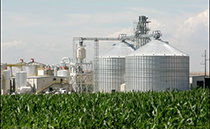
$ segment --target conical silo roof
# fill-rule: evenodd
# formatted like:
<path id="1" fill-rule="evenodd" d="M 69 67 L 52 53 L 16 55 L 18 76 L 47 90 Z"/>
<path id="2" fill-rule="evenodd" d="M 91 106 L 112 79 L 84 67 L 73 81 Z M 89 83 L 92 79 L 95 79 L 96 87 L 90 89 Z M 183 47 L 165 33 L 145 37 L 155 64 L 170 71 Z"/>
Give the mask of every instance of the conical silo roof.
<path id="1" fill-rule="evenodd" d="M 110 58 L 114 57 L 121 58 L 125 58 L 125 56 L 133 52 L 135 50 L 126 44 L 122 42 L 121 43 L 113 44 L 113 46 L 106 51 L 100 54 L 99 57 L 100 58 L 108 58 L 112 57 Z"/>
<path id="2" fill-rule="evenodd" d="M 134 52 L 126 56 L 188 56 L 188 55 L 173 47 L 167 43 L 164 42 L 160 40 L 153 40 L 151 41 Z"/>

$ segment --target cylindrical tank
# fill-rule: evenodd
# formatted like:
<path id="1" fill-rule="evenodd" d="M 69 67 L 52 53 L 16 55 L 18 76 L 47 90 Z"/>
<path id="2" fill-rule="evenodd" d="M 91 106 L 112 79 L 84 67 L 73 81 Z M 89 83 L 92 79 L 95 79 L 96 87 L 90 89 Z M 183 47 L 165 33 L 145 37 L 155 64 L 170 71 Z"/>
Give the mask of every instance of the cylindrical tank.
<path id="1" fill-rule="evenodd" d="M 5 83 L 4 89 L 6 93 L 8 93 L 10 89 L 10 70 L 4 70 L 4 78 L 5 82 L 4 85 Z"/>
<path id="2" fill-rule="evenodd" d="M 61 74 L 61 70 L 58 70 L 57 72 L 57 76 L 60 76 Z"/>
<path id="3" fill-rule="evenodd" d="M 54 70 L 54 76 L 57 76 L 57 67 L 55 65 Z"/>
<path id="4" fill-rule="evenodd" d="M 7 63 L 1 63 L 1 72 L 6 69 L 7 69 Z"/>
<path id="5" fill-rule="evenodd" d="M 26 66 L 26 71 L 28 76 L 37 76 L 37 71 L 38 73 L 37 66 L 38 65 L 32 65 L 34 64 Z"/>
<path id="6" fill-rule="evenodd" d="M 67 70 L 58 70 L 57 72 L 57 76 L 64 77 L 69 77 L 69 71 Z"/>
<path id="7" fill-rule="evenodd" d="M 169 90 L 175 89 L 182 90 L 187 90 L 189 87 L 189 56 L 178 50 L 168 44 L 158 40 L 153 40 L 137 50 L 131 54 L 127 55 L 126 58 L 126 91 L 147 91 L 152 90 L 156 91 Z"/>
<path id="8" fill-rule="evenodd" d="M 20 71 L 16 73 L 16 88 L 19 89 L 24 86 L 26 86 L 27 82 L 27 75 L 26 71 Z"/>
<path id="9" fill-rule="evenodd" d="M 26 86 L 27 80 L 27 75 L 26 71 L 21 71 L 19 72 L 20 74 L 20 84 L 21 88 L 22 86 Z"/>
<path id="10" fill-rule="evenodd" d="M 105 92 L 120 91 L 121 88 L 120 87 L 121 84 L 125 83 L 124 77 L 125 75 L 125 57 L 126 55 L 131 53 L 134 51 L 131 47 L 126 44 L 122 42 L 123 43 L 118 43 L 113 45 L 111 48 L 104 52 L 99 55 L 98 62 L 98 90 L 101 92 Z"/>
<path id="11" fill-rule="evenodd" d="M 82 61 L 82 60 L 86 58 L 86 51 L 84 47 L 79 47 L 77 50 L 77 58 Z"/>
<path id="12" fill-rule="evenodd" d="M 46 69 L 44 70 L 43 71 L 45 76 L 53 76 L 55 74 L 53 72 L 55 71 L 51 69 Z"/>
<path id="13" fill-rule="evenodd" d="M 16 75 L 16 89 L 19 89 L 20 87 L 20 72 L 17 72 Z"/>
<path id="14" fill-rule="evenodd" d="M 26 71 L 26 67 L 28 66 L 25 65 L 23 66 L 22 67 L 22 71 Z"/>
<path id="15" fill-rule="evenodd" d="M 15 76 L 17 72 L 21 71 L 21 67 L 12 67 L 12 75 L 14 75 Z"/>

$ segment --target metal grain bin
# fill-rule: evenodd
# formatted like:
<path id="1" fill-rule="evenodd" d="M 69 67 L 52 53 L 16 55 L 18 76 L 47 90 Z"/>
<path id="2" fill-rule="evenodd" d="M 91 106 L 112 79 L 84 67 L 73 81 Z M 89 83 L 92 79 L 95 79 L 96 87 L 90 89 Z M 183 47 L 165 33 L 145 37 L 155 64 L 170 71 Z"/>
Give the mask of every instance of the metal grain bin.
<path id="1" fill-rule="evenodd" d="M 101 92 L 105 92 L 120 91 L 120 85 L 124 83 L 125 83 L 125 57 L 126 55 L 131 53 L 134 51 L 131 47 L 124 43 L 117 43 L 119 44 L 114 44 L 111 48 L 104 52 L 99 55 L 99 61 L 98 76 L 99 80 L 98 81 L 98 86 L 99 86 L 98 90 Z"/>
<path id="2" fill-rule="evenodd" d="M 131 54 L 127 55 L 126 58 L 126 91 L 147 91 L 152 90 L 156 91 L 169 90 L 175 89 L 182 90 L 187 90 L 189 87 L 189 56 L 176 49 L 168 44 L 163 42 L 159 40 L 153 40 L 137 50 Z"/>

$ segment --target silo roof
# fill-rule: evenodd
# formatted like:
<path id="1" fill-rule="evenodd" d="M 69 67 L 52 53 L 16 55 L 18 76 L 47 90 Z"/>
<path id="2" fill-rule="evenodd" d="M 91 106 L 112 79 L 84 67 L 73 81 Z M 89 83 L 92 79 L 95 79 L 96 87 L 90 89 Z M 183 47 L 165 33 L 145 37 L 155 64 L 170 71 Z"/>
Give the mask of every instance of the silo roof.
<path id="1" fill-rule="evenodd" d="M 103 57 L 101 58 L 108 58 L 112 57 L 117 58 L 125 58 L 125 56 L 133 52 L 135 50 L 126 44 L 122 42 L 120 43 L 114 44 L 113 46 L 106 51 L 100 54 L 99 57 L 99 58 Z"/>
<path id="2" fill-rule="evenodd" d="M 159 40 L 153 40 L 151 41 L 134 52 L 126 56 L 188 56 L 188 55 L 175 48 L 167 43 L 164 42 Z"/>

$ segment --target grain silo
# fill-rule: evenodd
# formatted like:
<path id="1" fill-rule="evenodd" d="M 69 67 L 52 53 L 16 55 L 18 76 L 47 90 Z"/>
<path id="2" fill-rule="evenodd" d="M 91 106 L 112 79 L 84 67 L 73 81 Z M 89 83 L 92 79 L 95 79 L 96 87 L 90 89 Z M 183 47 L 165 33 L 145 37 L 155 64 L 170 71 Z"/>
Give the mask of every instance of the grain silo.
<path id="1" fill-rule="evenodd" d="M 129 44 L 121 42 L 122 43 L 115 44 L 109 49 L 106 51 L 100 54 L 99 56 L 98 75 L 98 90 L 101 92 L 105 92 L 120 91 L 120 85 L 124 83 L 125 83 L 125 56 L 128 54 L 132 53 L 134 50 Z"/>
<path id="2" fill-rule="evenodd" d="M 152 40 L 152 41 L 148 43 L 134 52 L 126 56 L 126 91 L 147 91 L 152 90 L 157 91 L 177 89 L 180 90 L 187 90 L 189 87 L 189 56 L 171 46 L 167 43 L 166 43 L 161 40 Z"/>

